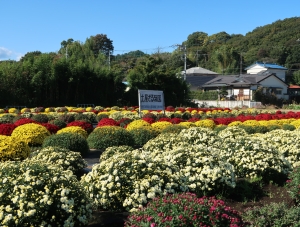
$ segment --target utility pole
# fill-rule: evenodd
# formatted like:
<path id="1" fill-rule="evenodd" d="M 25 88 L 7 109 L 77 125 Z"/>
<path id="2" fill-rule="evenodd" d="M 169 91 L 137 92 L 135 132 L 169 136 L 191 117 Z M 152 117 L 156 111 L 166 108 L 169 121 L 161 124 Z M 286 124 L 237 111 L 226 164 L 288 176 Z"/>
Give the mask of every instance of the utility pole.
<path id="1" fill-rule="evenodd" d="M 242 53 L 240 53 L 240 77 L 242 74 Z"/>
<path id="2" fill-rule="evenodd" d="M 186 64 L 187 56 L 186 45 L 182 45 L 176 44 L 172 46 L 176 46 L 179 47 L 180 50 L 183 51 L 184 68 L 184 80 L 186 80 Z"/>
<path id="3" fill-rule="evenodd" d="M 183 55 L 184 65 L 184 80 L 186 80 L 186 64 L 187 56 L 186 45 L 178 45 L 181 51 L 183 51 Z"/>
<path id="4" fill-rule="evenodd" d="M 66 54 L 65 55 L 67 60 L 68 56 L 68 46 L 66 46 Z"/>
<path id="5" fill-rule="evenodd" d="M 108 59 L 109 71 L 110 69 L 110 62 L 111 64 L 110 59 L 111 51 L 109 51 L 108 55 Z"/>

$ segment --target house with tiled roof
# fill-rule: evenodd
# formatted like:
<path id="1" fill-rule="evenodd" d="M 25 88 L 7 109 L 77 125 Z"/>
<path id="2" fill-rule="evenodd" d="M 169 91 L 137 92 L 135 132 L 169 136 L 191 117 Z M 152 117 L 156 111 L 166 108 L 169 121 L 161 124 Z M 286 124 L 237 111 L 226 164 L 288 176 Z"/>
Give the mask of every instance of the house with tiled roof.
<path id="1" fill-rule="evenodd" d="M 286 81 L 286 73 L 288 69 L 275 63 L 271 63 L 256 61 L 255 63 L 244 69 L 247 70 L 247 74 L 255 74 L 266 71 L 273 73 L 279 78 L 283 81 Z"/>
<path id="2" fill-rule="evenodd" d="M 193 67 L 188 69 L 184 72 L 183 70 L 181 73 L 182 77 L 184 77 L 184 73 L 186 73 L 186 76 L 185 76 L 187 84 L 189 84 L 191 90 L 197 90 L 202 88 L 202 84 L 203 85 L 207 82 L 217 77 L 219 74 L 215 72 L 208 70 L 204 68 L 198 67 Z"/>
<path id="3" fill-rule="evenodd" d="M 233 97 L 234 100 L 252 100 L 253 96 L 253 92 L 260 87 L 262 88 L 264 93 L 274 93 L 278 98 L 287 99 L 289 98 L 287 90 L 288 90 L 288 85 L 280 78 L 276 74 L 272 72 L 262 70 L 264 71 L 259 72 L 255 74 L 229 75 L 221 75 L 205 83 L 202 87 L 205 91 L 212 90 L 219 90 L 223 87 L 225 87 L 228 93 L 228 97 Z"/>

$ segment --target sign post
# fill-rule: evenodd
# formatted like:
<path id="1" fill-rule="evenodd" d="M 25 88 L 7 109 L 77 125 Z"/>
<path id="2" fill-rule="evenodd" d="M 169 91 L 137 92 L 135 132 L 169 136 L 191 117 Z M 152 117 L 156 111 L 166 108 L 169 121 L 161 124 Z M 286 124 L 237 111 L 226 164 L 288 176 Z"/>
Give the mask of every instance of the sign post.
<path id="1" fill-rule="evenodd" d="M 163 91 L 153 90 L 138 90 L 139 108 L 140 115 L 142 110 L 165 110 L 164 96 Z"/>

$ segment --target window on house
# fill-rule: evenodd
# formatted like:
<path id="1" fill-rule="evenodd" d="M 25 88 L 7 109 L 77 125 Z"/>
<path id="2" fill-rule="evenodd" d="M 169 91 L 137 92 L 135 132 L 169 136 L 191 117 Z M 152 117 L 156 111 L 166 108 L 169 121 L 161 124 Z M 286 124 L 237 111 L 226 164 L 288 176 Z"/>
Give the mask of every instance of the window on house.
<path id="1" fill-rule="evenodd" d="M 280 88 L 277 88 L 273 89 L 273 90 L 276 95 L 281 95 L 282 93 L 282 89 Z"/>

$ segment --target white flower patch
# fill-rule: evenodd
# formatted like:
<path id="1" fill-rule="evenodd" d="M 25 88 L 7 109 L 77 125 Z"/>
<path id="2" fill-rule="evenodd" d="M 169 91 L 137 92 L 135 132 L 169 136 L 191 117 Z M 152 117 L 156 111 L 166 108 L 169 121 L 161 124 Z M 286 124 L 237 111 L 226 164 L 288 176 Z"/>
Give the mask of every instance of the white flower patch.
<path id="1" fill-rule="evenodd" d="M 87 163 L 82 157 L 80 153 L 81 152 L 76 152 L 68 150 L 68 149 L 57 147 L 45 147 L 40 150 L 33 153 L 31 159 L 31 160 L 36 161 L 40 161 L 46 163 L 52 164 L 53 165 L 57 165 L 61 167 L 65 170 L 71 170 L 74 174 L 78 172 L 84 168 L 87 167 Z"/>
<path id="2" fill-rule="evenodd" d="M 249 137 L 241 137 L 237 140 L 238 139 L 228 138 L 223 140 L 223 144 L 221 148 L 222 152 L 219 155 L 224 157 L 234 166 L 237 177 L 245 178 L 252 178 L 260 176 L 267 174 L 271 171 L 275 171 L 281 173 L 287 174 L 290 170 L 290 165 L 282 156 L 278 151 L 278 149 L 265 141 L 257 138 L 248 136 Z"/>
<path id="3" fill-rule="evenodd" d="M 67 222 L 69 226 L 86 226 L 92 215 L 92 204 L 86 192 L 71 171 L 64 171 L 60 168 L 56 166 L 51 166 L 47 164 L 30 160 L 26 160 L 22 162 L 10 162 L 0 163 L 0 181 L 7 179 L 6 183 L 0 184 L 0 226 L 64 226 Z M 79 220 L 77 217 L 81 217 Z"/>

